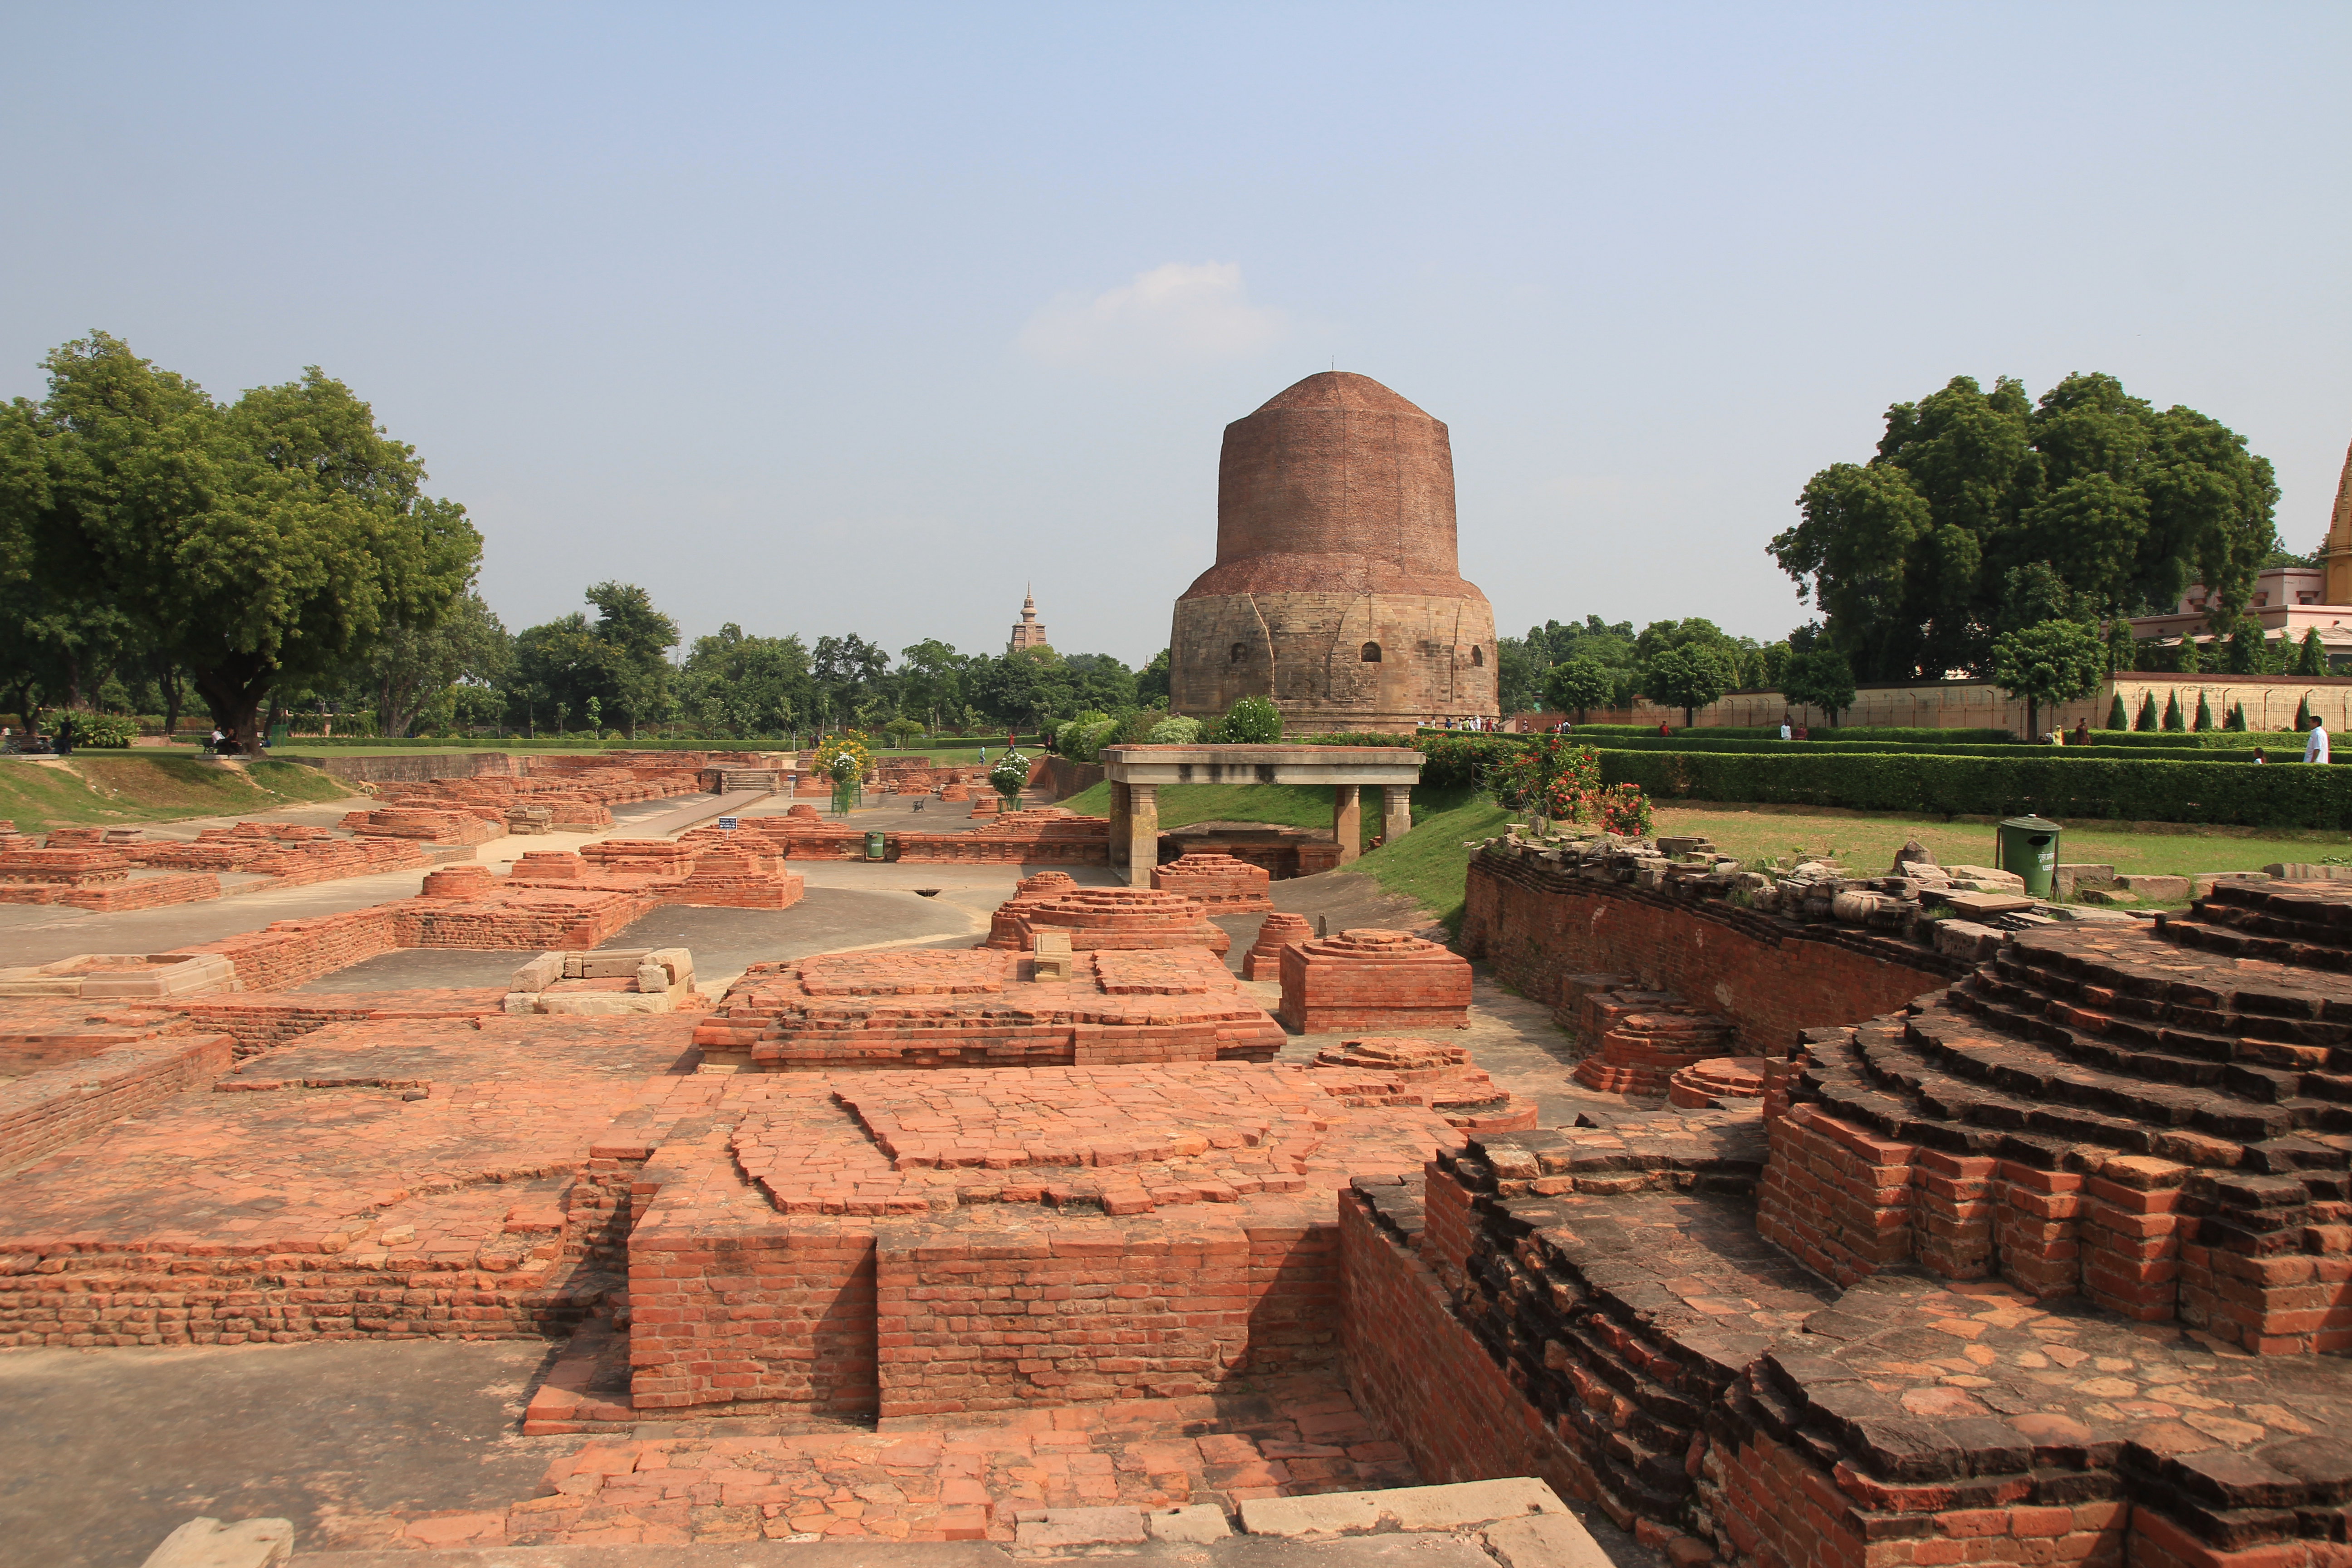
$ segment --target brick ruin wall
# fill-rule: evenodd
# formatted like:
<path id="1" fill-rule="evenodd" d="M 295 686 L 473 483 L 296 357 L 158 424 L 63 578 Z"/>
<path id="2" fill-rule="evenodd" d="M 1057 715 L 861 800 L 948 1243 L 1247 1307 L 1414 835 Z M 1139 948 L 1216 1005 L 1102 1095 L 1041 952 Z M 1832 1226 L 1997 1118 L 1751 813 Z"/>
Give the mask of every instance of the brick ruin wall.
<path id="1" fill-rule="evenodd" d="M 235 1056 L 240 1060 L 267 1052 L 333 1024 L 388 1020 L 445 1020 L 458 1027 L 467 1020 L 502 1014 L 506 989 L 502 987 L 419 989 L 386 993 L 313 994 L 288 996 L 255 994 L 257 986 L 231 995 L 197 997 L 176 1001 L 172 1005 L 195 1026 L 226 1035 L 234 1043 Z"/>
<path id="2" fill-rule="evenodd" d="M 422 947 L 536 951 L 594 949 L 656 906 L 651 897 L 538 889 L 499 890 L 479 900 L 420 897 L 323 917 L 273 922 L 262 930 L 174 951 L 222 954 L 235 965 L 243 991 L 280 993 L 388 952 Z"/>
<path id="3" fill-rule="evenodd" d="M 206 1087 L 232 1064 L 233 1040 L 225 1034 L 178 1034 L 104 1047 L 79 1058 L 71 1073 L 33 1073 L 11 1082 L 0 1082 L 0 1171 L 13 1171 L 66 1147 L 125 1117 L 137 1115 L 184 1091 Z M 0 1067 L 47 1065 L 36 1052 L 16 1052 L 0 1046 Z"/>
<path id="4" fill-rule="evenodd" d="M 1750 1051 L 1783 1055 L 1806 1027 L 1853 1023 L 1889 1011 L 1965 973 L 1967 965 L 1911 945 L 1828 924 L 1806 925 L 1718 901 L 1696 902 L 1620 883 L 1591 881 L 1530 862 L 1481 855 L 1470 858 L 1465 917 L 1456 947 L 1533 999 L 1556 1007 L 1578 1001 L 1570 977 L 1584 974 L 1631 975 L 1650 990 L 1672 993 L 1733 1022 Z"/>

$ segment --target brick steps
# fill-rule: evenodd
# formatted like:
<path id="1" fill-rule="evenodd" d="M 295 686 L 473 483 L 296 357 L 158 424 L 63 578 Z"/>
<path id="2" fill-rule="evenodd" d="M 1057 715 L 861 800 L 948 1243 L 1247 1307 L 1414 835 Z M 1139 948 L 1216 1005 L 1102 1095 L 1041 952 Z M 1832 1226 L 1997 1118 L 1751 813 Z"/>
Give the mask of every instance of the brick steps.
<path id="1" fill-rule="evenodd" d="M 1737 1042 L 1737 1031 L 1727 1020 L 1705 1013 L 1667 994 L 1623 989 L 1591 989 L 1579 998 L 1576 1013 L 1578 1026 L 1600 1048 L 1579 1063 L 1572 1076 L 1580 1085 L 1601 1091 L 1647 1097 L 1665 1096 L 1675 1075 L 1704 1061 L 1727 1058 Z"/>
<path id="2" fill-rule="evenodd" d="M 1674 1105 L 1687 1109 L 1717 1109 L 1722 1099 L 1761 1099 L 1766 1059 L 1759 1057 L 1707 1058 L 1677 1071 L 1669 1081 L 1669 1100 Z"/>

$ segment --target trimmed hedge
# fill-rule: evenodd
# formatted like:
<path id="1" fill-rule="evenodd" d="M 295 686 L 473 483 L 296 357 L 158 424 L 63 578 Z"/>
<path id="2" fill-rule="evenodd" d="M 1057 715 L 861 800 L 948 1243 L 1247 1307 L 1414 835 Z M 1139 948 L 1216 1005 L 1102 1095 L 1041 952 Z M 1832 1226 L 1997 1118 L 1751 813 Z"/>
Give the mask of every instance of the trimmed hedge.
<path id="1" fill-rule="evenodd" d="M 669 750 L 718 751 L 780 751 L 792 749 L 782 741 L 738 741 L 649 738 L 636 742 L 514 737 L 505 739 L 362 737 L 289 735 L 279 745 L 289 749 L 394 748 L 403 750 L 504 751 L 648 751 Z"/>
<path id="2" fill-rule="evenodd" d="M 1971 729 L 1883 726 L 1853 726 L 1809 731 L 1814 741 L 1832 740 L 1900 742 L 1937 742 L 1984 744 L 2014 742 L 2017 737 L 2007 729 L 1989 728 Z M 1779 726 L 1722 726 L 1673 727 L 1674 737 L 1706 736 L 1728 739 L 1779 740 Z M 1570 727 L 1570 735 L 1608 744 L 1604 737 L 1647 737 L 1659 740 L 1655 726 L 1588 724 Z"/>
<path id="3" fill-rule="evenodd" d="M 2326 829 L 2352 828 L 2352 770 L 2285 763 L 2259 768 L 2219 763 L 2066 756 L 2063 749 L 2022 749 L 2000 758 L 1926 754 L 1659 752 L 1611 749 L 1600 752 L 1604 783 L 1633 782 L 1654 798 L 1829 806 L 1910 814 L 2007 816 L 2032 813 L 2058 819 L 2121 819 Z"/>
<path id="4" fill-rule="evenodd" d="M 1720 740 L 1703 732 L 1690 732 L 1669 739 L 1654 735 L 1616 737 L 1585 742 L 1617 750 L 1747 752 L 1793 754 L 1814 752 L 1872 754 L 1879 753 L 2008 756 L 2034 752 L 2079 760 L 2094 756 L 2097 747 L 2039 747 L 2017 743 L 1984 744 L 1810 740 L 1805 742 L 1738 739 Z M 2252 763 L 2253 745 L 2264 743 L 2263 738 L 2231 737 L 2245 742 L 2235 749 L 2183 745 L 2129 748 L 2130 760 L 2167 760 Z M 2179 742 L 2183 736 L 2158 734 L 2147 739 Z M 2300 755 L 2300 737 L 2294 737 L 2294 754 Z M 2273 759 L 2284 753 L 2275 746 L 2271 748 Z"/>
<path id="5" fill-rule="evenodd" d="M 2299 755 L 2305 738 L 2302 731 L 2241 731 L 2218 729 L 2205 731 L 2093 731 L 2096 745 L 2120 747 L 2198 750 L 2242 750 L 2251 753 L 2252 747 L 2263 746 L 2274 754 L 2288 747 Z"/>

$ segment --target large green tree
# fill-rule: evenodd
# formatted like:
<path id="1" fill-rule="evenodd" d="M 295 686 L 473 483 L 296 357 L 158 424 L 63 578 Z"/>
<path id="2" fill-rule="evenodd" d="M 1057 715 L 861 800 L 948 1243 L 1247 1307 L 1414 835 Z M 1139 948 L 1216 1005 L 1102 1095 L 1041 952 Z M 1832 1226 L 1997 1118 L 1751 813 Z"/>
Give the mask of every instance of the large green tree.
<path id="1" fill-rule="evenodd" d="M 600 612 L 594 622 L 580 612 L 527 629 L 516 637 L 509 710 L 521 709 L 525 721 L 534 725 L 541 716 L 557 717 L 565 729 L 593 712 L 601 724 L 625 723 L 633 733 L 639 724 L 662 721 L 667 715 L 677 673 L 665 656 L 679 638 L 676 622 L 655 607 L 648 593 L 637 585 L 609 581 L 591 586 L 583 595 Z"/>
<path id="2" fill-rule="evenodd" d="M 1581 654 L 1551 668 L 1545 679 L 1542 696 L 1555 710 L 1572 713 L 1576 723 L 1585 723 L 1587 711 L 1592 707 L 1609 704 L 1615 690 L 1615 674 L 1593 656 Z"/>
<path id="3" fill-rule="evenodd" d="M 1704 641 L 1694 641 L 1665 648 L 1646 661 L 1643 678 L 1643 693 L 1660 705 L 1683 708 L 1687 726 L 1695 725 L 1696 708 L 1712 703 L 1733 687 L 1737 678 L 1736 655 Z"/>
<path id="4" fill-rule="evenodd" d="M 368 659 L 354 673 L 354 682 L 374 706 L 382 733 L 390 737 L 406 734 L 420 714 L 446 696 L 459 681 L 486 688 L 505 679 L 513 658 L 514 640 L 478 592 L 467 592 L 434 623 L 419 627 L 402 626 L 388 629 Z"/>
<path id="5" fill-rule="evenodd" d="M 251 390 L 229 405 L 217 403 L 194 383 L 137 356 L 122 341 L 97 332 L 47 355 L 48 395 L 39 402 L 17 398 L 0 416 L 0 574 L 31 588 L 58 616 L 85 622 L 92 606 L 106 605 L 126 621 L 126 649 L 184 668 L 222 729 L 245 751 L 258 746 L 261 712 L 275 690 L 320 681 L 368 657 L 390 627 L 431 626 L 467 588 L 480 557 L 481 540 L 457 504 L 424 495 L 425 468 L 412 447 L 391 439 L 351 390 L 312 366 L 299 382 Z"/>
<path id="6" fill-rule="evenodd" d="M 1855 699 L 1855 682 L 1844 656 L 1826 644 L 1791 652 L 1783 665 L 1780 690 L 1791 702 L 1818 709 L 1828 715 L 1832 725 Z"/>
<path id="7" fill-rule="evenodd" d="M 2054 620 L 2002 634 L 1992 642 L 1990 679 L 2003 690 L 2028 702 L 2028 732 L 2039 736 L 2039 707 L 2080 700 L 2095 691 L 2106 674 L 2106 653 L 2095 628 L 2078 622 Z"/>
<path id="8" fill-rule="evenodd" d="M 726 623 L 718 633 L 695 639 L 680 676 L 682 700 L 688 713 L 707 729 L 726 730 L 740 738 L 780 735 L 794 729 L 808 711 L 811 690 L 809 655 L 799 636 L 773 637 L 747 635 L 735 623 Z"/>
<path id="9" fill-rule="evenodd" d="M 1865 464 L 1838 463 L 1812 476 L 1799 500 L 1801 523 L 1772 539 L 1767 550 L 1824 614 L 1829 637 L 1864 681 L 1939 677 L 1954 668 L 1989 674 L 1993 639 L 2048 615 L 2113 616 L 2173 604 L 2192 580 L 2207 585 L 2215 630 L 2228 630 L 2250 595 L 2254 574 L 2276 545 L 2272 518 L 2278 491 L 2270 465 L 2225 426 L 2185 406 L 2158 410 L 2105 374 L 2074 374 L 2031 403 L 2021 383 L 2002 378 L 1989 391 L 1962 376 L 1924 399 L 1890 407 L 1877 454 Z M 2015 600 L 2021 585 L 2037 596 L 2030 613 Z"/>

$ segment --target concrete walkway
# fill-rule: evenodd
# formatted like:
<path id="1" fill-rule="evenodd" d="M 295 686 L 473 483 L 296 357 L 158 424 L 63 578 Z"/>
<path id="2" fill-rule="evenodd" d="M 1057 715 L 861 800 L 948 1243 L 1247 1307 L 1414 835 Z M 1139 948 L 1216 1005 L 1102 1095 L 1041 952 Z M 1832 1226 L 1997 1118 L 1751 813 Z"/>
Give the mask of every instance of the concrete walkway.
<path id="1" fill-rule="evenodd" d="M 655 816 L 630 821 L 631 837 L 672 837 L 726 815 L 746 814 L 751 808 L 784 798 L 772 792 L 746 790 L 715 795 L 697 795 L 658 803 L 674 808 Z M 618 810 L 614 812 L 616 826 L 621 822 Z M 688 804 L 675 805 L 681 798 Z"/>
<path id="2" fill-rule="evenodd" d="M 424 873 L 412 869 L 241 894 L 231 898 L 136 911 L 107 913 L 42 905 L 0 905 L 0 962 L 40 964 L 83 952 L 158 952 L 258 930 L 274 921 L 344 912 L 417 894 Z M 506 837 L 476 847 L 473 858 L 501 870 L 530 850 L 569 849 L 604 837 L 643 837 L 641 822 L 681 810 L 677 797 L 614 807 L 614 827 L 609 831 Z M 153 826 L 155 837 L 192 840 L 200 827 L 249 820 L 335 823 L 347 812 L 365 806 L 368 796 L 245 817 L 194 819 Z M 710 802 L 721 798 L 704 795 L 691 799 Z"/>

